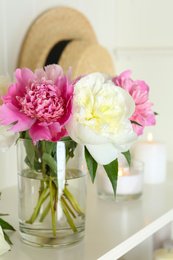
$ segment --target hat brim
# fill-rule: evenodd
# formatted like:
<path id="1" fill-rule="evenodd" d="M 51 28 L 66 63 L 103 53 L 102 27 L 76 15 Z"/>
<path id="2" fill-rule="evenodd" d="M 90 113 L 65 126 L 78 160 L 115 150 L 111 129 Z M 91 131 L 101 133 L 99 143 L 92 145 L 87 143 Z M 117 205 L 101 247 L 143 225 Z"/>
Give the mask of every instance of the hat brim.
<path id="1" fill-rule="evenodd" d="M 89 43 L 97 44 L 96 36 L 93 29 L 91 25 L 85 16 L 81 13 L 71 8 L 65 7 L 59 7 L 50 10 L 44 13 L 39 17 L 36 20 L 31 26 L 27 33 L 20 52 L 18 63 L 18 67 L 22 68 L 27 67 L 33 71 L 37 68 L 41 68 L 44 67 L 47 58 L 51 50 L 58 42 L 68 40 L 66 41 L 77 40 L 83 40 Z"/>

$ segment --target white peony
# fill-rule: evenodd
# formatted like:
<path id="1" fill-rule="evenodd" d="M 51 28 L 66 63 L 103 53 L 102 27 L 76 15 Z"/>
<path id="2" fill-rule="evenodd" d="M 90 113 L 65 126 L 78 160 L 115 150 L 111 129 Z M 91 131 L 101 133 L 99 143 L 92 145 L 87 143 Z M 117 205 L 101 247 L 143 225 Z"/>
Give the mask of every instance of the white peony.
<path id="1" fill-rule="evenodd" d="M 10 250 L 10 246 L 9 245 L 4 238 L 3 232 L 1 226 L 0 227 L 0 255 L 4 254 L 5 253 Z"/>
<path id="2" fill-rule="evenodd" d="M 105 165 L 116 159 L 119 153 L 127 151 L 130 147 L 132 142 L 136 140 L 137 136 L 133 129 L 130 121 L 128 120 L 135 111 L 135 104 L 133 99 L 128 92 L 114 84 L 106 75 L 99 73 L 93 73 L 80 79 L 74 86 L 74 102 L 73 100 L 74 108 L 73 115 L 71 120 L 67 126 L 67 130 L 70 137 L 78 143 L 85 145 L 92 156 L 100 164 Z"/>
<path id="3" fill-rule="evenodd" d="M 0 151 L 4 152 L 10 148 L 16 141 L 19 136 L 19 134 L 8 130 L 13 126 L 11 125 L 5 125 L 7 126 L 0 125 Z"/>

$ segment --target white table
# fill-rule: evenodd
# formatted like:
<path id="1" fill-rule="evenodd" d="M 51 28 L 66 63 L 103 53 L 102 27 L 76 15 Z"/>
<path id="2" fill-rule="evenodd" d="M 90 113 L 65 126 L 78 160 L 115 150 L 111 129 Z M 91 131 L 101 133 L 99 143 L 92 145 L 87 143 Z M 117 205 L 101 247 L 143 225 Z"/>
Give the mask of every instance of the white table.
<path id="1" fill-rule="evenodd" d="M 97 197 L 96 189 L 96 185 L 91 184 L 89 179 L 88 184 L 86 228 L 86 233 L 84 239 L 78 243 L 70 246 L 53 249 L 36 248 L 26 245 L 20 240 L 18 232 L 17 187 L 6 188 L 2 192 L 2 198 L 0 202 L 0 213 L 9 213 L 11 216 L 4 218 L 8 221 L 15 227 L 17 231 L 9 234 L 13 243 L 12 250 L 0 257 L 3 260 L 40 260 L 54 259 L 65 260 L 108 260 L 117 259 L 160 229 L 164 226 L 173 221 L 173 176 L 173 164 L 168 164 L 168 179 L 164 184 L 150 185 L 144 185 L 144 189 L 143 196 L 138 200 L 120 203 L 105 201 Z"/>

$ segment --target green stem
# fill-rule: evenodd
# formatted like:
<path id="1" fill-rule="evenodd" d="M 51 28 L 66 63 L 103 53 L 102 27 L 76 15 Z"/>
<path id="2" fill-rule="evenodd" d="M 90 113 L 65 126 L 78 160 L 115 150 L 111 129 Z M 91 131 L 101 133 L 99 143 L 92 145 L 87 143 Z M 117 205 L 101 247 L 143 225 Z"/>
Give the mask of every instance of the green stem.
<path id="1" fill-rule="evenodd" d="M 42 169 L 43 177 L 47 176 L 46 175 L 46 171 L 45 162 L 46 161 L 42 160 Z M 46 148 L 46 143 L 44 139 L 42 142 L 42 156 L 45 152 Z"/>
<path id="2" fill-rule="evenodd" d="M 36 207 L 34 210 L 34 211 L 30 219 L 25 222 L 28 223 L 32 224 L 35 220 L 36 218 L 41 205 L 43 203 L 44 199 L 44 197 L 48 189 L 48 187 L 46 187 L 43 191 L 40 197 Z"/>
<path id="3" fill-rule="evenodd" d="M 65 205 L 64 204 L 63 200 L 61 200 L 61 204 L 63 211 L 70 226 L 74 232 L 74 233 L 77 232 L 77 229 L 74 223 L 67 210 Z"/>
<path id="4" fill-rule="evenodd" d="M 43 178 L 47 177 L 46 176 L 46 169 L 45 162 L 42 158 L 43 153 L 44 154 L 46 147 L 46 143 L 44 139 L 42 142 L 42 153 L 41 155 L 39 151 L 36 146 L 35 149 L 38 155 L 42 160 L 42 170 Z M 41 195 L 44 190 L 44 180 L 41 180 L 40 183 L 41 183 L 40 188 L 40 193 Z"/>
<path id="5" fill-rule="evenodd" d="M 77 218 L 76 217 L 74 213 L 66 201 L 63 195 L 62 197 L 61 195 L 61 199 L 59 200 L 63 201 L 64 206 L 66 207 L 73 217 L 73 218 Z"/>
<path id="6" fill-rule="evenodd" d="M 44 202 L 49 196 L 50 194 L 49 191 L 43 199 L 42 203 L 44 203 Z M 48 187 L 47 186 L 47 188 L 48 188 Z"/>
<path id="7" fill-rule="evenodd" d="M 48 205 L 47 205 L 42 214 L 39 221 L 42 222 L 43 222 L 44 219 L 47 215 L 51 207 L 51 202 L 49 201 Z"/>
<path id="8" fill-rule="evenodd" d="M 72 195 L 66 187 L 65 185 L 64 192 L 64 193 L 67 198 L 72 206 L 79 215 L 83 217 L 85 216 L 85 212 L 80 206 L 73 195 Z"/>
<path id="9" fill-rule="evenodd" d="M 52 221 L 53 235 L 56 236 L 56 232 L 55 219 L 55 215 L 54 204 L 53 199 L 54 201 L 53 194 L 53 189 L 52 182 L 50 179 L 49 184 L 50 194 L 50 198 L 51 210 Z"/>

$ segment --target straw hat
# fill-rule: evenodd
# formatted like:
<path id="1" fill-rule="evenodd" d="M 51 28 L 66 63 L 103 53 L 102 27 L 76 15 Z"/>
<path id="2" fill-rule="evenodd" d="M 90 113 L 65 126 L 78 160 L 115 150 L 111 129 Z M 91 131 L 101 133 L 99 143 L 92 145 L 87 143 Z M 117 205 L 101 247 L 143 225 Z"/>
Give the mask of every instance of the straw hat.
<path id="1" fill-rule="evenodd" d="M 72 66 L 72 77 L 74 78 L 80 75 L 98 71 L 104 73 L 114 74 L 114 66 L 110 55 L 107 50 L 98 44 L 93 28 L 89 22 L 83 14 L 71 8 L 64 7 L 60 7 L 49 10 L 36 19 L 28 31 L 26 36 L 19 56 L 18 67 L 28 67 L 33 71 L 37 68 L 45 67 L 48 56 L 54 47 L 61 43 L 61 53 L 54 54 L 57 58 L 58 65 L 61 65 L 65 73 L 70 66 Z"/>

